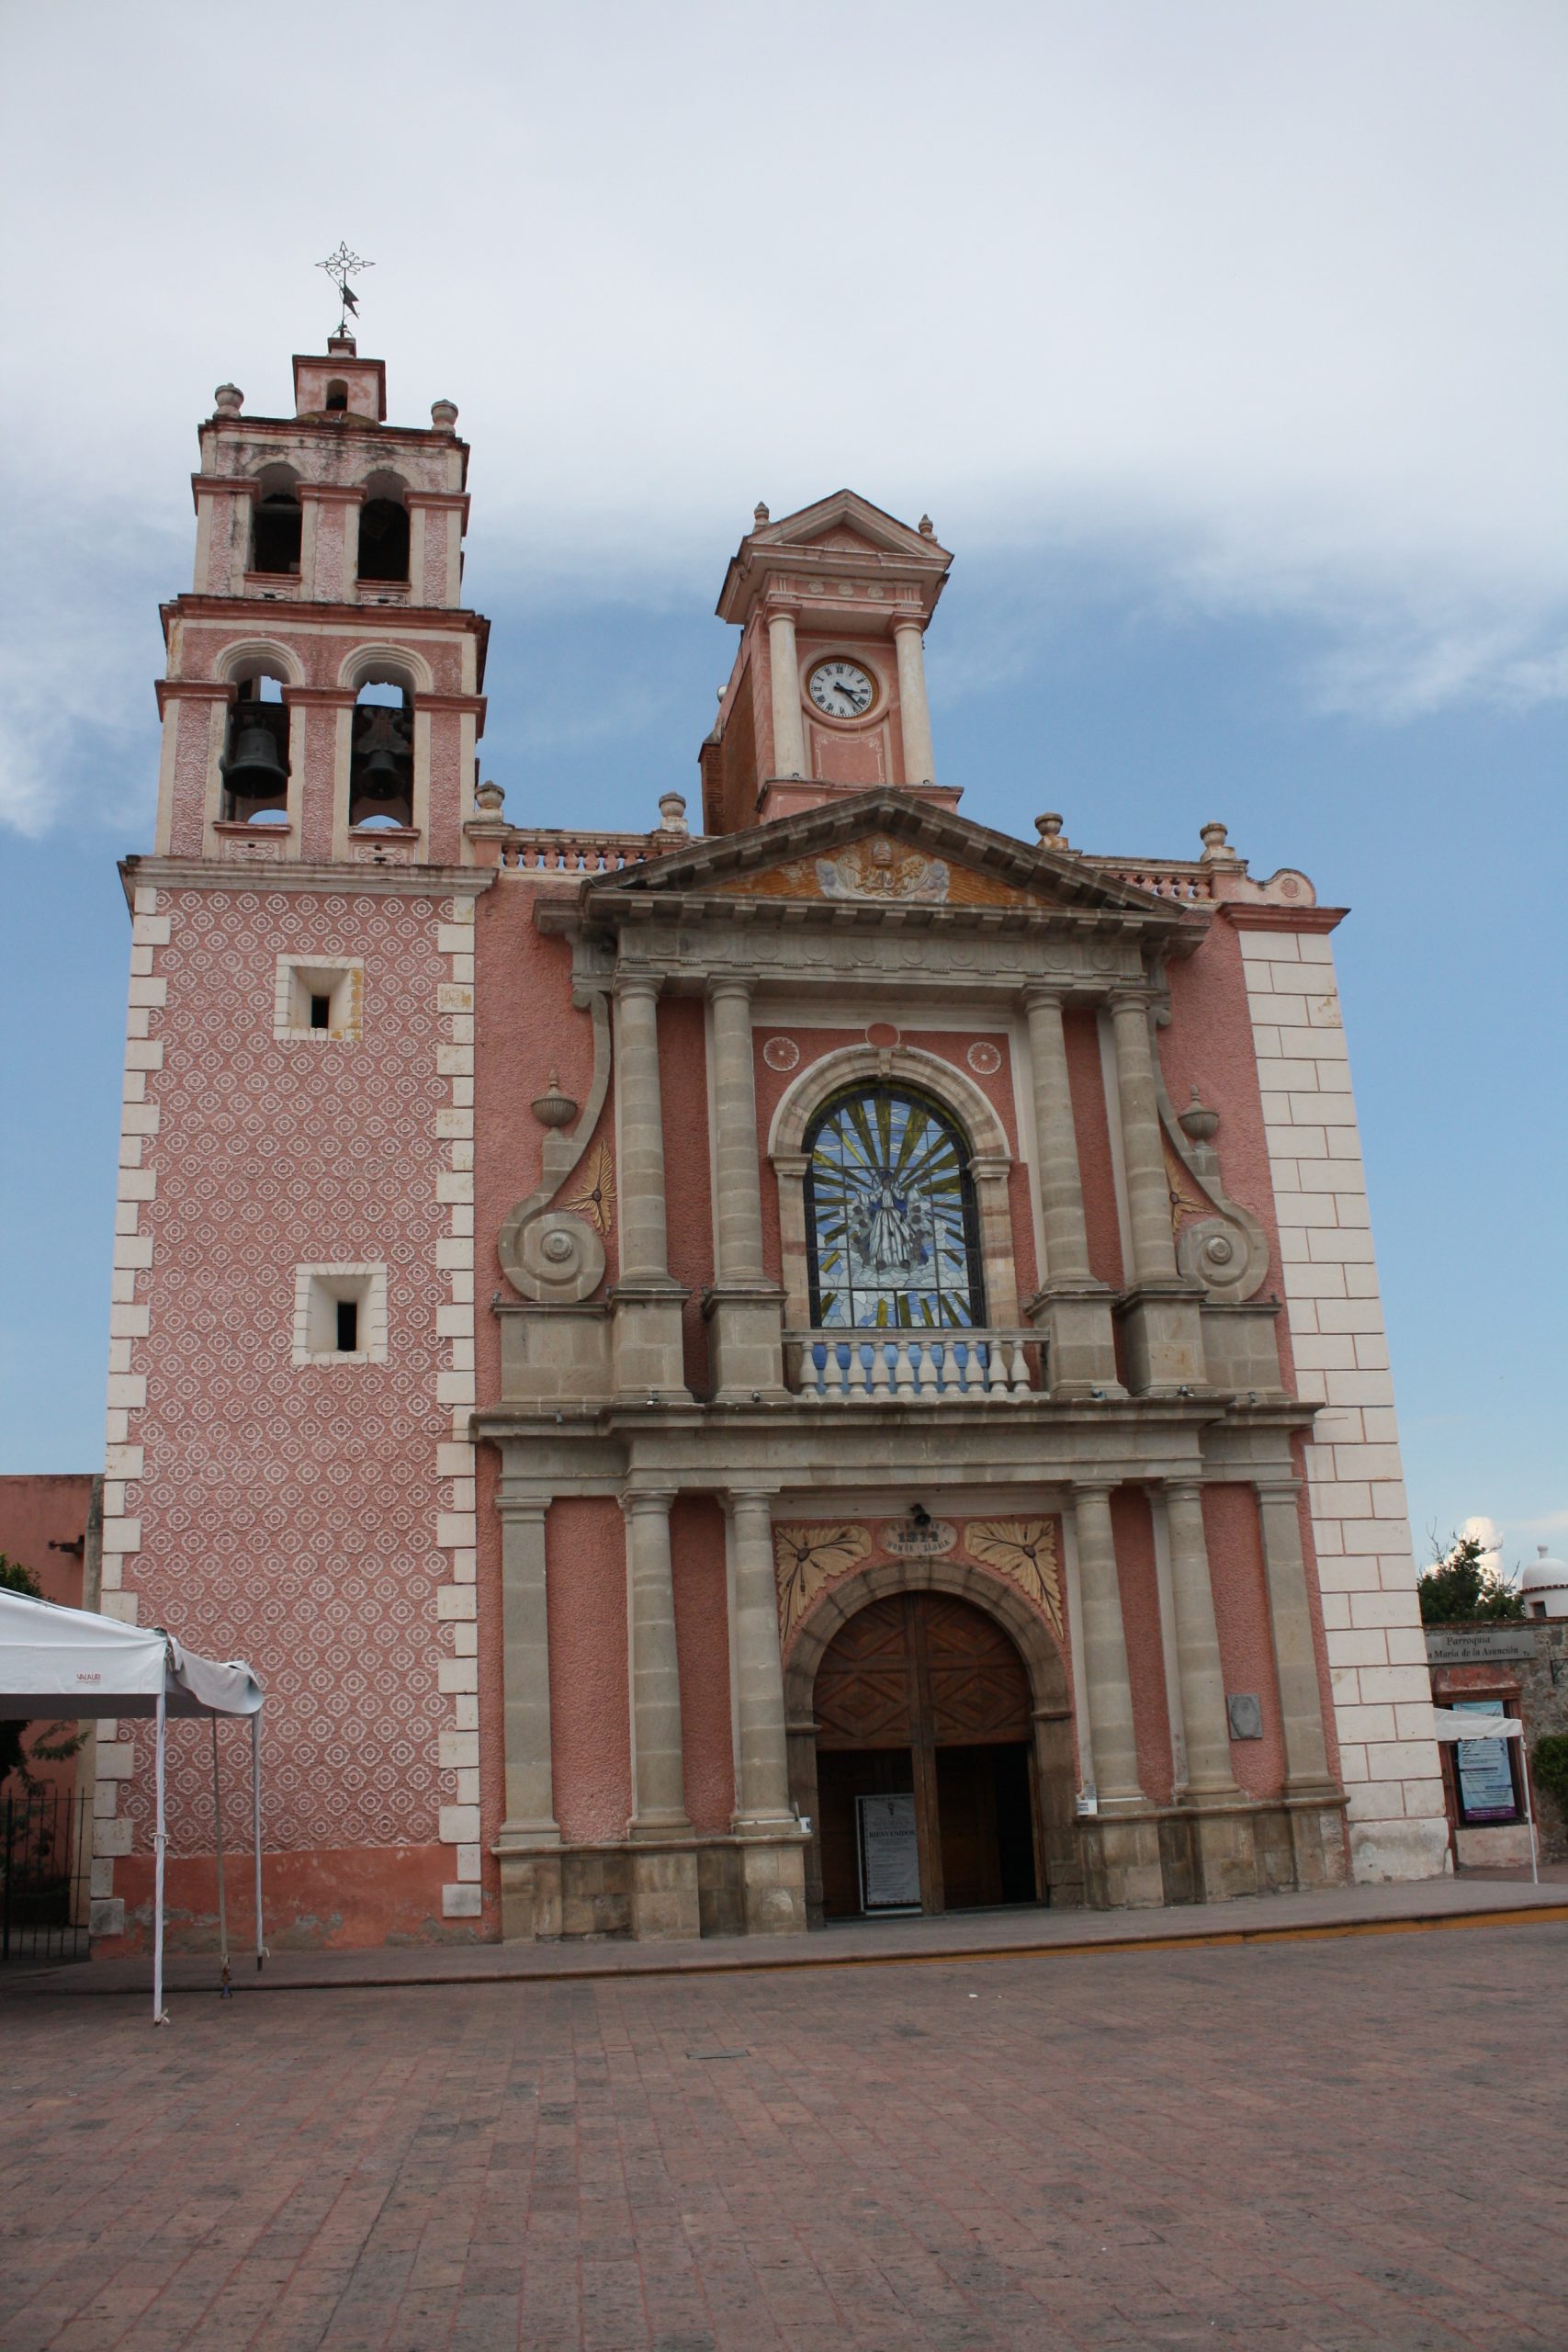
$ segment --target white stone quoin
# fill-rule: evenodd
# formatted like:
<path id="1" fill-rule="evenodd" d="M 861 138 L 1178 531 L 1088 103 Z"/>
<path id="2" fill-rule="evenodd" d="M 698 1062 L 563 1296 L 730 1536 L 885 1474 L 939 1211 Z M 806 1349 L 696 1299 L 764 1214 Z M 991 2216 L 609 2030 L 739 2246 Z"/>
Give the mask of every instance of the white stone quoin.
<path id="1" fill-rule="evenodd" d="M 1388 1356 L 1359 1142 L 1330 940 L 1324 932 L 1246 929 L 1241 933 L 1299 1396 L 1322 1404 L 1306 1453 L 1306 1470 L 1355 1878 L 1365 1882 L 1426 1878 L 1448 1868 L 1448 1836 Z"/>

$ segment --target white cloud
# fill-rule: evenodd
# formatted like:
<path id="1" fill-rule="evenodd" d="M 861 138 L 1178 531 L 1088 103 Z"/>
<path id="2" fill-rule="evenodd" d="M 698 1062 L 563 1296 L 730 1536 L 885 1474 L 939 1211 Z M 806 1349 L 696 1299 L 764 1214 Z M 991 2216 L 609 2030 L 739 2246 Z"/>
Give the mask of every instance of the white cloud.
<path id="1" fill-rule="evenodd" d="M 560 596 L 708 594 L 759 494 L 779 513 L 845 480 L 905 513 L 928 508 L 961 556 L 1060 554 L 1122 562 L 1145 594 L 1186 607 L 1302 616 L 1336 643 L 1304 689 L 1318 702 L 1396 718 L 1469 695 L 1526 700 L 1563 693 L 1568 660 L 1557 650 L 1568 503 L 1555 405 L 1564 336 L 1556 258 L 1568 165 L 1556 119 L 1568 20 L 1548 6 L 1477 7 L 1471 0 L 1120 0 L 1117 6 L 801 0 L 785 19 L 714 0 L 472 6 L 444 17 L 409 0 L 347 0 L 332 11 L 276 0 L 265 26 L 192 4 L 130 10 L 86 0 L 12 25 L 5 167 L 30 233 L 12 241 L 8 514 L 53 545 L 28 572 L 11 644 L 31 712 L 0 808 L 36 824 L 85 650 L 123 725 L 141 718 L 109 648 L 138 636 L 150 535 L 190 530 L 181 483 L 212 384 L 232 376 L 264 411 L 286 404 L 289 350 L 320 341 L 332 310 L 311 262 L 344 235 L 377 258 L 364 295 L 366 346 L 387 355 L 396 417 L 450 392 L 475 443 L 475 568 Z"/>

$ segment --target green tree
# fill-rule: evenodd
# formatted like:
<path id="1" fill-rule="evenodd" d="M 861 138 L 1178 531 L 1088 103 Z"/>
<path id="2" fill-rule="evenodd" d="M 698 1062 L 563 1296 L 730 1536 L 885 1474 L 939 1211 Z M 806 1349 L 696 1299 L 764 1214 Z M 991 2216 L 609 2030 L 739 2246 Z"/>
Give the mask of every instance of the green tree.
<path id="1" fill-rule="evenodd" d="M 30 1725 L 25 1721 L 0 1720 L 0 1786 L 15 1772 L 26 1787 L 33 1785 L 22 1743 Z M 63 1724 L 50 1725 L 50 1738 L 33 1740 L 31 1756 L 47 1760 L 62 1760 L 76 1754 L 83 1743 L 80 1734 L 68 1733 Z M 0 1586 L 41 1600 L 41 1589 L 36 1576 L 23 1565 L 0 1553 Z"/>
<path id="2" fill-rule="evenodd" d="M 1418 1589 L 1422 1623 L 1428 1624 L 1495 1622 L 1522 1619 L 1524 1611 L 1521 1599 L 1512 1581 L 1483 1562 L 1482 1541 L 1475 1536 L 1455 1537 L 1421 1575 Z"/>

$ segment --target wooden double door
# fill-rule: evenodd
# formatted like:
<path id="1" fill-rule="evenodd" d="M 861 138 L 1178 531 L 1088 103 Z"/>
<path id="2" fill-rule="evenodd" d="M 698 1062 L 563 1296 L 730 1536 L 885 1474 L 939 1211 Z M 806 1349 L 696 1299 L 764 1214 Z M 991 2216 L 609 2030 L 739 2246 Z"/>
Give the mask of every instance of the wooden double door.
<path id="1" fill-rule="evenodd" d="M 1030 1685 L 1021 1657 L 1007 1633 L 982 1610 L 949 1595 L 896 1595 L 868 1604 L 841 1628 L 818 1664 L 814 1691 L 823 1911 L 829 1918 L 905 1906 L 933 1912 L 1036 1900 L 1039 1883 Z"/>

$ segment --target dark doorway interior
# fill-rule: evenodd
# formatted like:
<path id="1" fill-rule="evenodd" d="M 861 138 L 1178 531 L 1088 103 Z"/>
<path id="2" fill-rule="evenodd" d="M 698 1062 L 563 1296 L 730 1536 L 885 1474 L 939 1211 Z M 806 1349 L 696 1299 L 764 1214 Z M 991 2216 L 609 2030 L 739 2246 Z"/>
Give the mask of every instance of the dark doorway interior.
<path id="1" fill-rule="evenodd" d="M 870 1603 L 843 1626 L 818 1666 L 814 1693 L 823 1914 L 830 1919 L 862 1915 L 857 1798 L 913 1793 L 919 1846 L 921 1908 L 932 1912 L 1035 1901 L 1039 1891 L 1030 1690 L 1023 1662 L 1007 1633 L 983 1611 L 953 1596 L 901 1594 Z"/>
<path id="2" fill-rule="evenodd" d="M 862 1908 L 856 1801 L 861 1795 L 897 1795 L 913 1790 L 911 1750 L 906 1748 L 828 1751 L 819 1758 L 818 1801 L 820 1818 L 824 1916 L 830 1917 L 859 1917 Z"/>
<path id="3" fill-rule="evenodd" d="M 937 1748 L 937 1782 L 945 1907 L 950 1911 L 1034 1901 L 1036 1888 L 1027 1745 L 1021 1743 Z"/>

